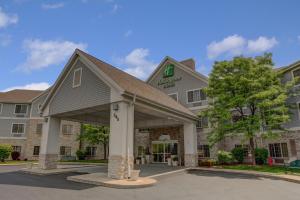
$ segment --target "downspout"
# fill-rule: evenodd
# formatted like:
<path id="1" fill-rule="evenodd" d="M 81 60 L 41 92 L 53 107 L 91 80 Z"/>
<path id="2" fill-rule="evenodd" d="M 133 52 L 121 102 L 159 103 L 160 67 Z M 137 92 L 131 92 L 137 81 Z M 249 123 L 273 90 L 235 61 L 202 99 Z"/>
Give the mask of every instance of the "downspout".
<path id="1" fill-rule="evenodd" d="M 128 128 L 129 121 L 128 120 L 129 120 L 127 116 L 127 137 L 126 136 L 127 140 L 126 138 L 127 144 L 127 161 L 128 177 L 126 178 L 130 178 L 131 176 L 131 174 L 130 161 L 129 162 L 130 156 L 129 158 L 130 151 L 128 143 L 129 143 L 128 141 L 129 137 Z M 131 101 L 131 107 L 132 105 L 134 110 L 134 103 L 135 105 L 136 99 L 136 94 L 134 94 L 133 99 L 132 103 Z M 133 120 L 133 132 L 134 130 L 134 118 Z M 133 109 L 133 113 L 134 111 Z"/>

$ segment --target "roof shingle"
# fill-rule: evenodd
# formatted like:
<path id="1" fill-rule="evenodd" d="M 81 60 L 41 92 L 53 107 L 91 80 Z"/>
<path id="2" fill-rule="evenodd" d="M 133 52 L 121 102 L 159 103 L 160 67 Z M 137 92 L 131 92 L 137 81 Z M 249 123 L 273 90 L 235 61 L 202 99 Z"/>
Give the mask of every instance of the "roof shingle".
<path id="1" fill-rule="evenodd" d="M 0 92 L 0 102 L 3 103 L 31 103 L 32 99 L 33 99 L 42 93 L 44 91 L 36 90 L 25 90 L 15 89 L 17 90 L 13 90 L 6 92 Z"/>

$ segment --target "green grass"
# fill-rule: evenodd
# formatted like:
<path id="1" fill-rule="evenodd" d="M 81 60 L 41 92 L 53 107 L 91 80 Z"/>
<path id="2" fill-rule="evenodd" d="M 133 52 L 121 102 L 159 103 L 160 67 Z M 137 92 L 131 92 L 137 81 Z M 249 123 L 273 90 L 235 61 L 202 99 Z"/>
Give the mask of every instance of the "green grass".
<path id="1" fill-rule="evenodd" d="M 59 161 L 62 163 L 108 163 L 108 160 L 71 160 L 69 161 Z"/>
<path id="2" fill-rule="evenodd" d="M 225 166 L 225 165 L 221 167 L 225 169 L 242 170 L 254 171 L 271 173 L 276 174 L 291 174 L 300 175 L 300 169 L 290 168 L 289 168 L 282 166 L 277 166 L 259 165 L 255 166 L 247 165 L 231 165 Z"/>
<path id="3" fill-rule="evenodd" d="M 23 160 L 17 161 L 11 160 L 7 160 L 4 162 L 0 162 L 0 165 L 10 165 L 23 164 L 30 163 L 39 162 L 37 161 L 21 161 Z"/>

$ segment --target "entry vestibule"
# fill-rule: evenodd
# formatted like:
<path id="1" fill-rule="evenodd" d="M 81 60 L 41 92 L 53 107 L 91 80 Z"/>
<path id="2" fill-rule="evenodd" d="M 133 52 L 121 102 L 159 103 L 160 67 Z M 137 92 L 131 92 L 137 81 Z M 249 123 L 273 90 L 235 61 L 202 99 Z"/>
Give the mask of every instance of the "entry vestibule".
<path id="1" fill-rule="evenodd" d="M 152 141 L 152 162 L 155 163 L 167 163 L 167 159 L 172 157 L 171 156 L 171 155 L 176 156 L 178 156 L 178 141 Z"/>

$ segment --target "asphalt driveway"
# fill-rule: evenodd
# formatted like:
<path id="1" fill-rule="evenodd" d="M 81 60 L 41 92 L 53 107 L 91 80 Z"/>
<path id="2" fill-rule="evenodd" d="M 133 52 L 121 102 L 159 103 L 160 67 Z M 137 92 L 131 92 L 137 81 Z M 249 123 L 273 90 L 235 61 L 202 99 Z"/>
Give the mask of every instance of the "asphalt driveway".
<path id="1" fill-rule="evenodd" d="M 158 184 L 152 187 L 137 189 L 115 189 L 95 186 L 67 181 L 65 177 L 76 173 L 71 173 L 58 175 L 40 176 L 25 174 L 17 172 L 6 172 L 0 173 L 0 199 L 19 200 L 53 200 L 64 199 L 73 200 L 92 199 L 111 200 L 118 199 L 131 200 L 136 199 L 151 200 L 155 199 L 174 200 L 193 199 L 197 200 L 201 199 L 208 200 L 214 199 L 231 200 L 248 200 L 252 199 L 277 200 L 299 200 L 300 194 L 300 185 L 295 183 L 286 182 L 281 180 L 275 180 L 255 177 L 248 175 L 241 175 L 233 174 L 192 171 L 188 173 L 181 173 L 159 178 Z"/>

